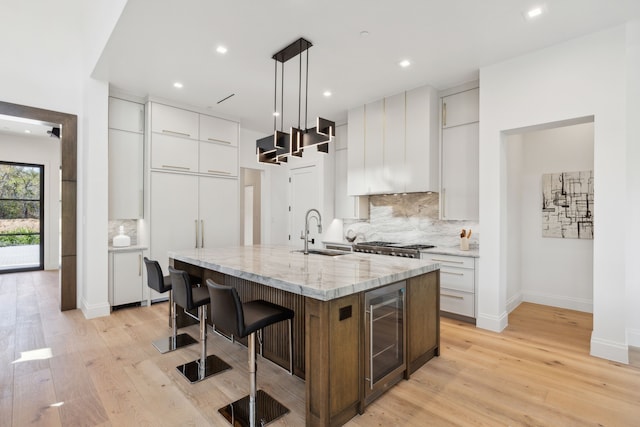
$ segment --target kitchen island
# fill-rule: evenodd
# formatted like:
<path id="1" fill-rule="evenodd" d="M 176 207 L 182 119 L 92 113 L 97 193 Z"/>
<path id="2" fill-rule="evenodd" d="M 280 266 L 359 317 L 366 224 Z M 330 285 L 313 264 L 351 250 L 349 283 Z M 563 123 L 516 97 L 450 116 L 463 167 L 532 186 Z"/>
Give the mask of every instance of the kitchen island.
<path id="1" fill-rule="evenodd" d="M 358 413 L 362 413 L 366 405 L 402 378 L 406 379 L 421 366 L 439 353 L 439 265 L 422 260 L 357 253 L 347 253 L 335 256 L 315 254 L 307 255 L 284 246 L 251 246 L 209 249 L 196 249 L 169 252 L 170 263 L 205 282 L 207 278 L 236 288 L 242 301 L 263 299 L 294 309 L 294 373 L 305 380 L 306 396 L 306 425 L 311 426 L 341 425 Z M 366 327 L 365 296 L 369 291 L 398 283 L 402 285 L 404 296 L 404 346 L 405 361 L 399 374 L 376 385 L 375 390 L 367 379 L 368 347 L 365 343 Z M 285 367 L 289 361 L 286 325 L 275 324 L 264 331 L 263 356 Z"/>

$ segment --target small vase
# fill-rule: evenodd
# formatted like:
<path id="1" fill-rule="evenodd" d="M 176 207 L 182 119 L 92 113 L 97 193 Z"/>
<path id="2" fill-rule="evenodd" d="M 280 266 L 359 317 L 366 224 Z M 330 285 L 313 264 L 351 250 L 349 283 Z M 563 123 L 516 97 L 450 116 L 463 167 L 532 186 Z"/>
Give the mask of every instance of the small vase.
<path id="1" fill-rule="evenodd" d="M 466 251 L 469 250 L 469 238 L 465 237 L 461 237 L 460 242 L 460 250 Z"/>

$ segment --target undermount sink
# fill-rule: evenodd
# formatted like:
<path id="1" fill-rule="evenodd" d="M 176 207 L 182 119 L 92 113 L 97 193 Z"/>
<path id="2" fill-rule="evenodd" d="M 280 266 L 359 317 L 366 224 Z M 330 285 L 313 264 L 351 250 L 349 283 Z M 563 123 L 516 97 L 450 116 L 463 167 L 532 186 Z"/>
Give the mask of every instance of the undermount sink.
<path id="1" fill-rule="evenodd" d="M 330 256 L 336 256 L 349 254 L 352 252 L 346 251 L 335 250 L 329 249 L 310 249 L 308 250 L 309 254 L 319 255 Z M 298 252 L 302 253 L 305 251 L 301 250 L 297 250 L 293 252 Z"/>

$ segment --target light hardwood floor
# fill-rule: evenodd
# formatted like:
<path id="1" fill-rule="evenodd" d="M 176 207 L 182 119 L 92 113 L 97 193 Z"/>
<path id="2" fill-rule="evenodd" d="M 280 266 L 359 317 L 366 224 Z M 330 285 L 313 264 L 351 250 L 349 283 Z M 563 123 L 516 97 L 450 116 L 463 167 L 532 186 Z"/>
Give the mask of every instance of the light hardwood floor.
<path id="1" fill-rule="evenodd" d="M 151 345 L 152 340 L 169 334 L 166 302 L 145 307 L 118 310 L 108 317 L 86 320 L 80 311 L 58 312 L 57 272 L 39 272 L 0 275 L 0 426 L 223 426 L 228 425 L 216 411 L 219 407 L 248 393 L 247 355 L 246 348 L 210 334 L 209 353 L 217 354 L 233 366 L 232 370 L 194 385 L 189 384 L 175 371 L 175 366 L 198 357 L 198 345 L 161 356 Z M 640 426 L 640 370 L 638 353 L 633 353 L 633 365 L 623 365 L 588 356 L 592 315 L 531 304 L 523 304 L 509 316 L 509 327 L 501 334 L 484 331 L 463 323 L 443 318 L 441 328 L 441 356 L 433 360 L 368 407 L 364 414 L 351 420 L 347 426 L 597 426 Z M 304 426 L 304 383 L 269 362 L 259 359 L 258 384 L 293 411 L 271 425 L 276 426 Z M 194 337 L 198 336 L 197 325 L 188 330 Z M 27 360 L 31 355 L 45 358 Z"/>

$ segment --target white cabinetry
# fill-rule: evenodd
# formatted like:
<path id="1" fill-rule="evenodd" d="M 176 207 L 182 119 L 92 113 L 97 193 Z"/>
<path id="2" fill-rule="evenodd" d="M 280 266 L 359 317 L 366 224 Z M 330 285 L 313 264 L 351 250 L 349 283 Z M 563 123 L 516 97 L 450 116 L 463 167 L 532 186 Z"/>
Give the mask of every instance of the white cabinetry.
<path id="1" fill-rule="evenodd" d="M 199 114 L 194 112 L 154 102 L 151 105 L 151 128 L 152 132 L 197 140 L 199 133 Z"/>
<path id="2" fill-rule="evenodd" d="M 204 115 L 200 115 L 200 125 L 199 138 L 201 141 L 216 142 L 233 146 L 238 146 L 238 139 L 239 127 L 237 122 L 227 120 L 211 116 Z"/>
<path id="3" fill-rule="evenodd" d="M 470 318 L 476 318 L 475 289 L 476 263 L 476 258 L 470 257 L 422 253 L 421 258 L 440 264 L 440 287 L 441 289 L 440 308 L 442 312 L 450 313 Z"/>
<path id="4" fill-rule="evenodd" d="M 144 126 L 144 105 L 116 98 L 110 96 L 109 100 L 108 161 L 109 183 L 109 219 L 138 219 L 143 217 Z"/>
<path id="5" fill-rule="evenodd" d="M 478 178 L 479 174 L 479 125 L 478 102 L 479 88 L 473 89 L 442 97 L 442 168 L 441 205 L 441 217 L 445 220 L 478 220 L 479 196 Z"/>
<path id="6" fill-rule="evenodd" d="M 109 263 L 109 294 L 111 306 L 117 306 L 121 305 L 141 302 L 143 299 L 143 281 L 142 250 L 136 250 L 132 251 L 126 251 L 110 252 Z"/>
<path id="7" fill-rule="evenodd" d="M 439 169 L 438 157 L 437 94 L 433 88 L 426 86 L 386 98 L 349 111 L 348 190 L 350 195 L 384 194 L 402 192 L 436 191 L 438 187 Z"/>
<path id="8" fill-rule="evenodd" d="M 336 148 L 335 155 L 335 210 L 334 217 L 343 219 L 348 218 L 352 218 L 359 219 L 368 218 L 368 196 L 349 196 L 347 187 L 348 155 L 347 141 L 348 129 L 348 125 L 336 126 L 336 137 L 335 144 Z"/>

